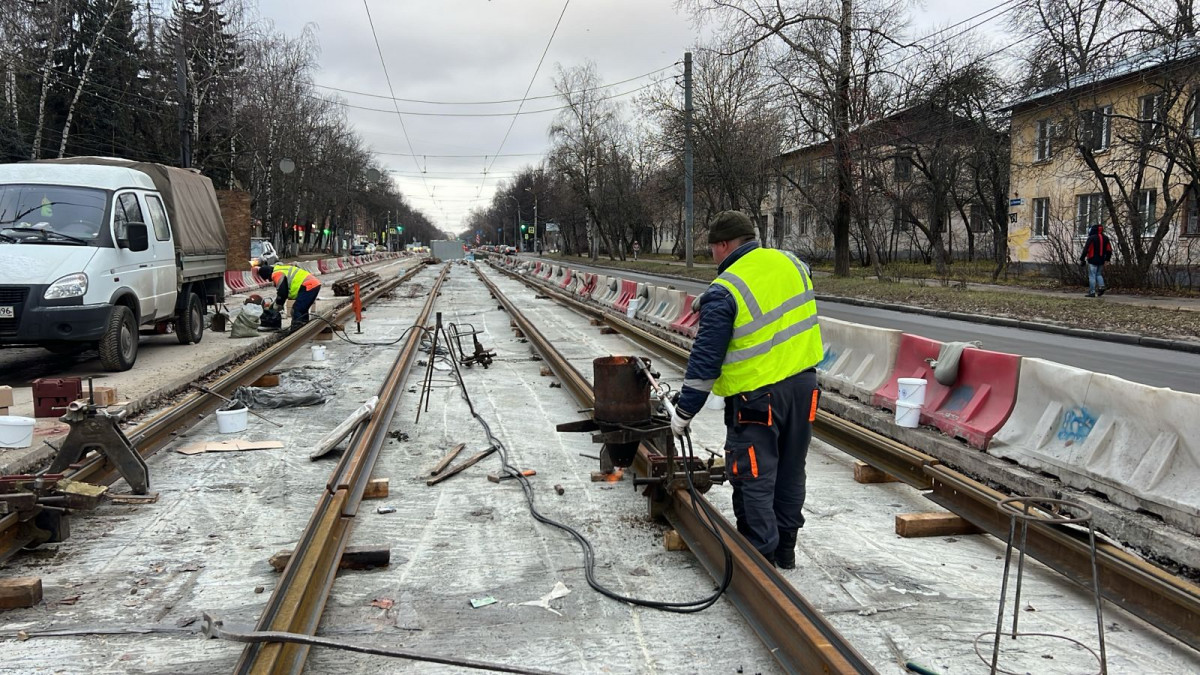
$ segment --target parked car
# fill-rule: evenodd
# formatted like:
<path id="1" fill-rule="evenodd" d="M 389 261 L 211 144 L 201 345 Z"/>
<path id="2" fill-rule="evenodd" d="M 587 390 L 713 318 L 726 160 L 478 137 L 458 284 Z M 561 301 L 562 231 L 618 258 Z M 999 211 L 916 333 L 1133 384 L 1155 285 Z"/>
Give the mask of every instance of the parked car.
<path id="1" fill-rule="evenodd" d="M 354 256 L 358 256 L 365 255 L 367 251 L 366 248 L 366 244 L 360 244 L 355 244 L 351 247 L 350 251 L 350 255 Z"/>

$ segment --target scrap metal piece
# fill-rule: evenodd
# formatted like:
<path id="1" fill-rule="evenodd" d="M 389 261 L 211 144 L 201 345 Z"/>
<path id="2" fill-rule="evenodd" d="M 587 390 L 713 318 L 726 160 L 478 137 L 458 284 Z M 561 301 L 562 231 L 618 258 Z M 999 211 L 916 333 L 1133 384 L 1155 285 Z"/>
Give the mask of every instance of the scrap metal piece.
<path id="1" fill-rule="evenodd" d="M 149 487 L 149 472 L 145 461 L 119 427 L 118 423 L 125 413 L 110 413 L 103 408 L 81 401 L 75 401 L 69 404 L 66 412 L 60 419 L 70 426 L 70 430 L 46 472 L 61 473 L 93 451 L 106 458 L 127 482 L 134 494 L 146 494 Z"/>

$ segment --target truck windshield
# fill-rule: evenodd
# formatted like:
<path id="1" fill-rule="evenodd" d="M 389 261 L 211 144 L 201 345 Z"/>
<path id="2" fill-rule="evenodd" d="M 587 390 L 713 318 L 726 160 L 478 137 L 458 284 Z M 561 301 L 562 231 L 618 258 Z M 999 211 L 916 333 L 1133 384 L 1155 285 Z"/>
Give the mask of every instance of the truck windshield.
<path id="1" fill-rule="evenodd" d="M 0 235 L 1 242 L 39 243 L 65 241 L 76 243 L 93 243 L 100 238 L 107 202 L 107 193 L 99 189 L 46 185 L 0 185 Z"/>

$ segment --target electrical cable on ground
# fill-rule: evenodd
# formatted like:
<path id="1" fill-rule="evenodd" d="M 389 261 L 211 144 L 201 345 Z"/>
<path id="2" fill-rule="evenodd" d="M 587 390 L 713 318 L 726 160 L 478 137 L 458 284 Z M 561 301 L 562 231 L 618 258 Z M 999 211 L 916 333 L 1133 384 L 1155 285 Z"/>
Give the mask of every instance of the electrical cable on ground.
<path id="1" fill-rule="evenodd" d="M 620 594 L 602 585 L 595 577 L 595 549 L 587 537 L 573 527 L 544 515 L 536 508 L 534 490 L 530 482 L 520 469 L 510 463 L 505 446 L 492 432 L 487 422 L 475 409 L 455 359 L 442 356 L 450 362 L 461 394 L 471 414 L 482 427 L 489 442 L 499 455 L 504 472 L 519 482 L 523 490 L 530 513 L 537 521 L 569 533 L 580 545 L 584 554 L 584 572 L 589 586 L 606 597 L 633 605 L 675 613 L 694 613 L 712 607 L 728 588 L 732 580 L 733 568 L 732 554 L 715 524 L 709 511 L 712 507 L 698 496 L 689 471 L 685 471 L 693 510 L 705 527 L 721 544 L 724 556 L 724 575 L 718 588 L 710 595 L 697 600 L 673 602 L 640 599 Z M 686 438 L 686 453 L 689 460 L 693 456 L 690 435 L 678 439 L 683 453 Z M 701 509 L 706 517 L 701 517 Z"/>

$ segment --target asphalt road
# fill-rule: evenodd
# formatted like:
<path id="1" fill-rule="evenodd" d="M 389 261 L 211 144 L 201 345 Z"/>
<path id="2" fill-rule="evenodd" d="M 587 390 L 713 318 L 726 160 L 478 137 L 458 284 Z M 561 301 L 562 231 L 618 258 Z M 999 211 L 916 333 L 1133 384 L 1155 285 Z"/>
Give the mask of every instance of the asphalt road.
<path id="1" fill-rule="evenodd" d="M 818 310 L 823 316 L 875 326 L 896 329 L 941 341 L 982 341 L 983 348 L 1045 359 L 1154 386 L 1200 394 L 1200 354 L 1128 345 L 1112 342 L 1073 337 L 1038 331 L 1001 327 L 903 312 L 870 308 L 833 302 L 818 302 Z M 666 284 L 693 292 L 701 292 L 707 284 L 635 272 L 621 271 L 622 278 L 657 284 Z M 615 270 L 584 265 L 571 261 L 571 267 L 611 275 Z"/>

